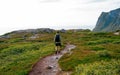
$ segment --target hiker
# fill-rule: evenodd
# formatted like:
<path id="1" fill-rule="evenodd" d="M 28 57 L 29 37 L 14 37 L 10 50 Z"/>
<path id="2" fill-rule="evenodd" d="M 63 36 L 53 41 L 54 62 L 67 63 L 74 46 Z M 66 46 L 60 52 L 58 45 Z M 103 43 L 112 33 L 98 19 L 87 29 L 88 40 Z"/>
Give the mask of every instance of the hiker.
<path id="1" fill-rule="evenodd" d="M 55 46 L 56 54 L 60 53 L 61 45 L 61 36 L 60 35 L 58 30 L 54 38 L 55 45 L 56 47 Z"/>

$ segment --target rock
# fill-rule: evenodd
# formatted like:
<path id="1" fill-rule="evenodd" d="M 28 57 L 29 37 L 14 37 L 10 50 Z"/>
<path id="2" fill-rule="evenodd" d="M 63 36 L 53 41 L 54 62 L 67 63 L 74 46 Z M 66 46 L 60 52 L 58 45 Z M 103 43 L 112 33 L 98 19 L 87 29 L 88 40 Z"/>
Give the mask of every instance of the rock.
<path id="1" fill-rule="evenodd" d="M 120 8 L 118 8 L 118 9 L 110 11 L 111 12 L 102 12 L 99 18 L 98 19 L 97 24 L 96 22 L 96 27 L 92 30 L 95 32 L 113 32 L 117 30 L 120 30 Z"/>
<path id="2" fill-rule="evenodd" d="M 0 36 L 0 38 L 4 38 L 8 39 L 12 37 L 9 35 L 2 35 L 4 36 Z"/>
<path id="3" fill-rule="evenodd" d="M 21 37 L 22 35 L 22 39 L 23 37 L 24 39 L 29 36 L 30 38 L 34 39 L 38 36 L 35 34 L 46 33 L 52 33 L 56 30 L 48 28 L 39 28 L 37 29 L 33 29 L 19 30 L 10 32 L 5 34 L 1 36 L 0 37 L 1 38 L 12 38 L 14 35 L 16 38 L 16 34 L 18 37 L 18 33 Z M 34 35 L 30 37 L 30 34 Z"/>
<path id="4" fill-rule="evenodd" d="M 61 29 L 60 32 L 65 33 L 67 31 L 65 29 Z"/>
<path id="5" fill-rule="evenodd" d="M 56 59 L 59 59 L 57 56 Z"/>
<path id="6" fill-rule="evenodd" d="M 112 34 L 116 35 L 120 35 L 120 30 L 117 30 L 117 31 Z"/>
<path id="7" fill-rule="evenodd" d="M 49 65 L 47 68 L 48 69 L 52 69 L 54 66 Z"/>
<path id="8" fill-rule="evenodd" d="M 49 28 L 40 28 L 36 29 L 30 29 L 22 30 L 14 31 L 14 33 L 23 33 L 23 32 L 36 34 L 42 32 L 42 33 L 47 32 L 45 33 L 50 33 L 54 32 L 54 30 Z"/>
<path id="9" fill-rule="evenodd" d="M 119 32 L 115 32 L 114 35 L 120 35 L 120 33 Z"/>
<path id="10" fill-rule="evenodd" d="M 30 38 L 31 39 L 35 39 L 40 37 L 38 36 L 40 35 L 36 34 L 34 35 L 28 38 Z"/>

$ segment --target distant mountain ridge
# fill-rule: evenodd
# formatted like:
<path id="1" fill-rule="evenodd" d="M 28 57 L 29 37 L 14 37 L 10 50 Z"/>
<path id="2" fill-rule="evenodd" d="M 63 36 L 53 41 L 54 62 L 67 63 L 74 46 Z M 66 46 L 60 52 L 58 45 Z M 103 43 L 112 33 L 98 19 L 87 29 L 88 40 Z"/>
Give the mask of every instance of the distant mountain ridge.
<path id="1" fill-rule="evenodd" d="M 49 33 L 54 32 L 54 29 L 46 28 L 40 28 L 36 29 L 29 29 L 23 30 L 13 31 L 13 33 L 24 33 L 22 32 L 26 33 L 24 32 L 29 33 L 37 33 L 44 32 Z"/>
<path id="2" fill-rule="evenodd" d="M 0 38 L 7 38 L 5 39 L 16 37 L 14 38 L 22 37 L 23 37 L 23 38 L 27 36 L 32 37 L 32 38 L 37 36 L 39 34 L 49 33 L 53 33 L 57 31 L 59 31 L 58 30 L 47 28 L 39 28 L 35 29 L 31 29 L 19 30 L 13 31 L 0 36 Z M 68 30 L 62 29 L 60 30 L 59 30 L 61 33 L 65 33 L 70 30 L 70 31 L 76 32 L 85 31 L 89 32 L 91 30 L 87 29 L 70 29 Z"/>
<path id="3" fill-rule="evenodd" d="M 1 38 L 11 38 L 13 36 L 17 36 L 15 35 L 19 36 L 18 35 L 25 37 L 23 36 L 30 35 L 34 35 L 40 33 L 52 33 L 56 30 L 48 28 L 39 28 L 37 29 L 31 29 L 19 30 L 13 31 L 5 34 L 1 36 L 0 37 Z"/>
<path id="4" fill-rule="evenodd" d="M 113 10 L 109 12 L 102 12 L 99 18 L 98 19 L 97 24 L 96 22 L 96 27 L 92 30 L 95 32 L 113 32 L 119 30 L 120 30 L 120 8 Z"/>

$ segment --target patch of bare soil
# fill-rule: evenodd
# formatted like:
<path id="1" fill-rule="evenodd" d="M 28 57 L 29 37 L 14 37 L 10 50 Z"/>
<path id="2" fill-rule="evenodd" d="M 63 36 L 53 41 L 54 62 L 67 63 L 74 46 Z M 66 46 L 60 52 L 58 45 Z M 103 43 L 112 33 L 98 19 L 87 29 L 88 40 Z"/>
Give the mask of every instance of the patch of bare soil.
<path id="1" fill-rule="evenodd" d="M 68 73 L 61 73 L 61 68 L 59 66 L 58 61 L 65 53 L 69 52 L 76 47 L 73 45 L 67 45 L 64 50 L 63 50 L 58 54 L 54 54 L 46 57 L 42 59 L 35 64 L 32 69 L 29 73 L 28 75 L 69 75 L 69 71 Z"/>

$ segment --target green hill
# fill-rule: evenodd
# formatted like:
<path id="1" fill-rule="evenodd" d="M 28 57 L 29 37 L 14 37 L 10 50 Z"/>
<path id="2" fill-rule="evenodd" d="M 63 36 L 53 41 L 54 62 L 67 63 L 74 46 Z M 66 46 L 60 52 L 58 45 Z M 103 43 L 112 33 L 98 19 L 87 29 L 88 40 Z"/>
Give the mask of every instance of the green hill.
<path id="1" fill-rule="evenodd" d="M 73 75 L 113 75 L 113 72 L 115 75 L 119 75 L 120 73 L 120 64 L 119 66 L 120 60 L 120 37 L 119 35 L 117 36 L 112 33 L 95 33 L 88 31 L 83 31 L 85 30 L 73 32 L 75 31 L 72 30 L 69 30 L 65 33 L 61 33 L 63 45 L 63 47 L 68 43 L 76 45 L 76 47 L 72 52 L 72 54 L 65 54 L 59 61 L 60 67 L 61 67 L 63 71 L 72 71 L 73 73 Z M 0 65 L 1 63 L 0 70 L 0 75 L 27 75 L 29 71 L 30 71 L 32 67 L 37 61 L 45 56 L 49 55 L 53 53 L 54 53 L 54 44 L 53 40 L 55 33 L 56 32 L 48 33 L 43 33 L 39 32 L 39 33 L 32 34 L 34 33 L 27 33 L 13 34 L 12 33 L 10 38 L 0 38 Z M 103 69 L 104 71 L 100 70 Z M 24 37 L 22 36 L 25 35 Z"/>

